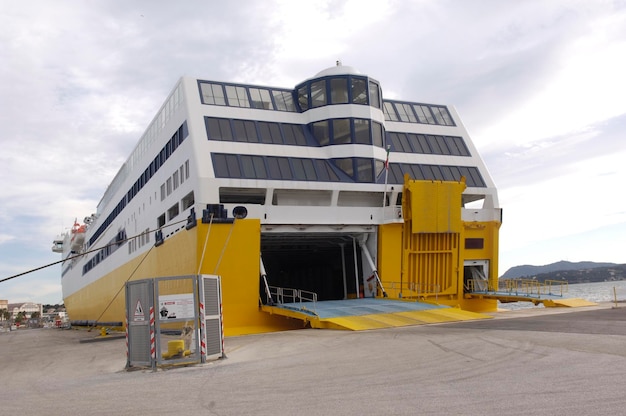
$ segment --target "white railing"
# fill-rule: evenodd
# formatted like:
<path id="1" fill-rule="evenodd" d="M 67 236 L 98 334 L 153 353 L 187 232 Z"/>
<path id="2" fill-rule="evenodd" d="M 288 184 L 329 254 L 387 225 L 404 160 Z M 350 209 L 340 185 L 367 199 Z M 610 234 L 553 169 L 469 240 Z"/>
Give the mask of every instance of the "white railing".
<path id="1" fill-rule="evenodd" d="M 298 289 L 269 286 L 270 293 L 277 304 L 282 305 L 288 303 L 296 303 L 295 308 L 316 313 L 316 303 L 318 299 L 317 293 Z M 307 305 L 312 305 L 312 308 L 308 308 Z"/>

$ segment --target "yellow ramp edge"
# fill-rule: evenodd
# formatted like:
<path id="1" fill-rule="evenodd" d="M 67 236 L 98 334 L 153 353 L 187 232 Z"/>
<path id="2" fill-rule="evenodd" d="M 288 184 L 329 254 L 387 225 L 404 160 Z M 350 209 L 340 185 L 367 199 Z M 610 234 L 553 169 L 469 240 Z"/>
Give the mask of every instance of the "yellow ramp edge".
<path id="1" fill-rule="evenodd" d="M 598 303 L 591 302 L 584 299 L 576 298 L 566 298 L 562 299 L 556 299 L 544 300 L 543 303 L 545 307 L 575 307 L 596 306 Z"/>
<path id="2" fill-rule="evenodd" d="M 488 315 L 467 311 L 456 308 L 442 308 L 420 311 L 410 311 L 391 313 L 363 315 L 357 316 L 344 316 L 319 319 L 319 321 L 310 320 L 312 327 L 317 328 L 355 330 L 353 331 L 418 325 L 484 319 L 493 318 Z"/>

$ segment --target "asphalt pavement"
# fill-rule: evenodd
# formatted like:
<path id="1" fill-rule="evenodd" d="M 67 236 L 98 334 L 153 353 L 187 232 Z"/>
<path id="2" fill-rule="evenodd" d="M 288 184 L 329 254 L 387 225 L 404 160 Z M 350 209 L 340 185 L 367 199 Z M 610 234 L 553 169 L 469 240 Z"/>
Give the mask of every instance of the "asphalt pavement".
<path id="1" fill-rule="evenodd" d="M 100 334 L 83 330 L 37 329 L 21 330 L 0 334 L 0 373 L 4 382 L 0 392 L 0 414 L 39 415 L 184 415 L 188 414 L 225 415 L 516 415 L 542 414 L 559 415 L 626 415 L 626 305 L 603 304 L 597 307 L 568 309 L 538 309 L 498 312 L 494 319 L 355 332 L 311 329 L 227 338 L 225 344 L 227 358 L 201 365 L 173 369 L 125 371 L 126 348 L 123 336 L 103 342 L 87 342 Z"/>

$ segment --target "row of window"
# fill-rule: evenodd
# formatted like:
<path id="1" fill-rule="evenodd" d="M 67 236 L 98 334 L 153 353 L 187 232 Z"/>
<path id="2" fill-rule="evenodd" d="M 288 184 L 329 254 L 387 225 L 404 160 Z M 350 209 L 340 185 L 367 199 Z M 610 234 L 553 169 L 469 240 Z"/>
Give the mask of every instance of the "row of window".
<path id="1" fill-rule="evenodd" d="M 296 87 L 299 108 L 303 111 L 313 108 L 329 105 L 338 104 L 355 104 L 370 105 L 380 109 L 382 104 L 382 96 L 379 84 L 364 77 L 349 75 L 330 77 L 308 81 Z"/>
<path id="2" fill-rule="evenodd" d="M 303 125 L 293 124 L 244 120 L 225 119 L 221 118 L 205 117 L 205 123 L 209 140 L 234 141 L 256 143 L 298 145 L 304 146 L 308 145 Z"/>
<path id="3" fill-rule="evenodd" d="M 90 247 L 98 238 L 110 225 L 113 221 L 122 211 L 126 206 L 148 182 L 178 147 L 188 135 L 188 131 L 187 122 L 185 121 L 174 134 L 132 186 L 124 197 L 120 201 L 92 236 L 88 242 Z"/>
<path id="4" fill-rule="evenodd" d="M 305 146 L 313 143 L 307 139 L 306 131 L 302 125 L 284 123 L 205 117 L 208 140 L 232 141 L 254 143 L 275 144 L 296 145 Z M 383 147 L 383 137 L 384 131 L 381 124 L 368 119 L 342 118 L 315 122 L 308 126 L 319 145 L 350 144 L 373 144 L 379 147 Z"/>
<path id="5" fill-rule="evenodd" d="M 101 249 L 88 261 L 83 266 L 82 274 L 84 275 L 94 268 L 102 261 L 115 252 L 120 247 L 126 242 L 127 238 L 126 230 L 124 229 L 119 231 L 114 238 L 110 240 L 106 246 Z"/>
<path id="6" fill-rule="evenodd" d="M 335 119 L 319 121 L 311 124 L 310 128 L 313 134 L 321 146 L 329 145 L 348 144 L 352 143 L 357 144 L 375 145 L 379 147 L 383 147 L 383 125 L 368 119 L 346 118 L 340 119 Z"/>
<path id="7" fill-rule="evenodd" d="M 297 111 L 293 98 L 293 94 L 291 90 L 278 89 L 235 85 L 202 81 L 198 81 L 202 104 L 237 107 L 284 111 L 293 112 Z"/>
<path id="8" fill-rule="evenodd" d="M 328 160 L 252 155 L 245 155 L 213 153 L 212 158 L 216 178 L 223 178 L 310 181 L 333 182 L 341 181 L 346 182 L 373 183 L 383 181 L 383 175 L 384 163 L 367 158 L 341 158 Z M 486 187 L 485 183 L 480 173 L 476 167 L 400 163 L 390 165 L 388 173 L 388 183 L 399 184 L 404 183 L 404 174 L 408 173 L 413 179 L 424 180 L 437 180 L 456 181 L 460 180 L 461 176 L 465 176 L 467 185 L 471 187 Z"/>
<path id="9" fill-rule="evenodd" d="M 308 81 L 296 87 L 298 109 L 295 104 L 291 90 L 219 83 L 204 81 L 198 81 L 202 104 L 294 112 L 302 111 L 327 105 L 344 104 L 353 104 L 370 105 L 374 107 L 383 109 L 385 120 L 436 125 L 456 126 L 446 106 L 384 100 L 378 83 L 365 77 L 346 75 L 347 76 L 331 77 Z"/>
<path id="10" fill-rule="evenodd" d="M 385 101 L 383 108 L 385 120 L 390 121 L 399 121 L 403 122 L 427 124 L 451 126 L 456 126 L 448 110 L 445 106 L 431 105 L 392 101 Z"/>
<path id="11" fill-rule="evenodd" d="M 254 143 L 296 145 L 304 146 L 308 144 L 306 132 L 302 125 L 271 122 L 205 117 L 205 123 L 209 140 L 231 141 Z M 342 118 L 315 122 L 308 126 L 314 137 L 321 146 L 344 144 L 372 144 L 379 147 L 383 147 L 383 140 L 384 130 L 381 124 L 368 119 Z M 394 152 L 463 156 L 471 155 L 462 137 L 393 132 L 388 132 L 388 142 Z"/>
<path id="12" fill-rule="evenodd" d="M 459 181 L 463 175 L 466 179 L 466 183 L 468 187 L 487 187 L 479 171 L 476 167 L 461 166 L 439 165 L 413 164 L 399 163 L 401 164 L 390 164 L 388 174 L 388 183 L 400 184 L 404 183 L 404 174 L 408 173 L 412 179 L 419 180 Z"/>
<path id="13" fill-rule="evenodd" d="M 160 190 L 160 200 L 162 201 L 181 185 L 183 184 L 186 179 L 189 179 L 189 160 L 186 160 L 184 164 L 183 164 L 161 185 Z"/>
<path id="14" fill-rule="evenodd" d="M 267 156 L 226 154 L 212 153 L 215 176 L 219 178 L 269 179 L 280 180 L 291 180 L 335 182 L 340 181 L 339 176 L 325 160 Z"/>
<path id="15" fill-rule="evenodd" d="M 128 254 L 131 254 L 143 246 L 150 243 L 150 230 L 149 228 L 144 231 L 138 236 L 128 241 Z"/>
<path id="16" fill-rule="evenodd" d="M 157 228 L 161 228 L 165 226 L 166 222 L 171 220 L 178 216 L 181 211 L 184 211 L 194 205 L 195 201 L 194 191 L 192 191 L 180 200 L 180 204 L 178 201 L 168 209 L 166 213 L 161 214 L 157 219 Z"/>
<path id="17" fill-rule="evenodd" d="M 470 153 L 462 137 L 450 136 L 428 135 L 408 133 L 388 132 L 387 135 L 389 145 L 391 146 L 391 150 L 395 152 L 428 154 L 447 155 L 462 156 L 470 156 Z"/>

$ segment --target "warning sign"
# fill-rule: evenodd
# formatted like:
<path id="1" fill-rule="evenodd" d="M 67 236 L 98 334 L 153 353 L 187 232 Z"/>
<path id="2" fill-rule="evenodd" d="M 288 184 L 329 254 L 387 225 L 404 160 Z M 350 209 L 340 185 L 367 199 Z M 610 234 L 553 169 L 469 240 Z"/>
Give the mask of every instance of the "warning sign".
<path id="1" fill-rule="evenodd" d="M 188 294 L 164 295 L 159 296 L 159 320 L 184 319 L 193 319 L 195 315 L 195 306 L 193 294 Z"/>
<path id="2" fill-rule="evenodd" d="M 137 322 L 138 321 L 145 321 L 145 316 L 143 308 L 140 301 L 138 299 L 135 309 L 133 317 L 133 321 Z"/>

